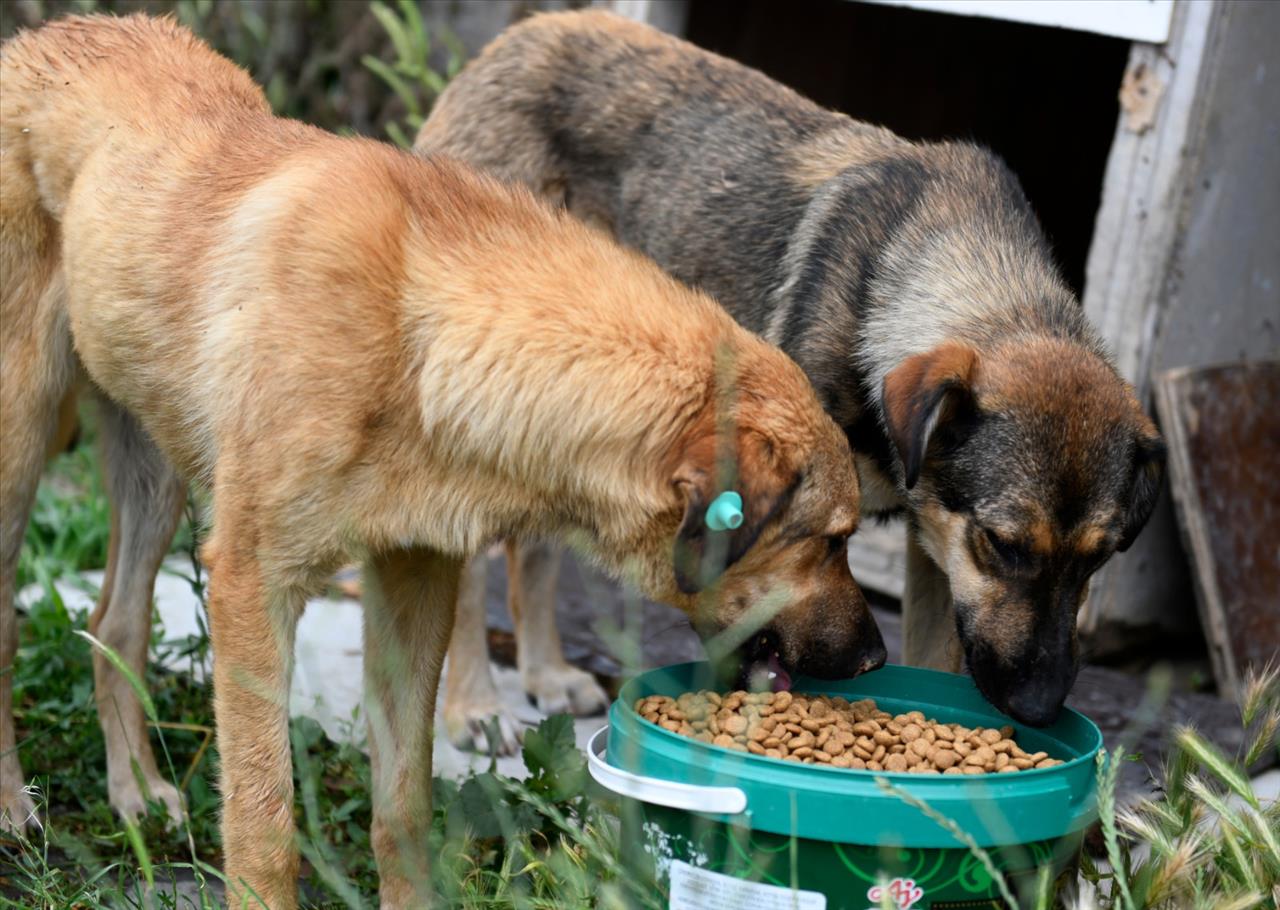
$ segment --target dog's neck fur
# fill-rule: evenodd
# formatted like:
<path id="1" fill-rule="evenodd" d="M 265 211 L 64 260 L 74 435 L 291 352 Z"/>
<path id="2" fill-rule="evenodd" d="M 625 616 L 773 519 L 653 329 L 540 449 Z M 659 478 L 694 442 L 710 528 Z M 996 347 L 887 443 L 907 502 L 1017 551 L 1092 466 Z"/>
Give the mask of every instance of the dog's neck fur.
<path id="1" fill-rule="evenodd" d="M 962 341 L 986 351 L 1013 337 L 1065 340 L 1106 361 L 1104 347 L 1054 265 L 1045 238 L 1012 172 L 990 152 L 964 143 L 914 144 L 889 136 L 870 146 L 860 132 L 840 162 L 841 140 L 828 140 L 831 174 L 816 187 L 810 203 L 795 230 L 786 261 L 786 280 L 775 293 L 768 337 L 806 363 L 815 334 L 785 337 L 797 307 L 810 307 L 823 315 L 814 324 L 844 324 L 844 335 L 859 339 L 843 376 L 827 373 L 830 355 L 817 346 L 808 369 L 828 407 L 850 433 L 864 482 L 864 508 L 871 513 L 893 511 L 903 503 L 900 479 L 886 437 L 881 397 L 886 375 L 907 359 L 950 341 Z M 848 251 L 851 240 L 856 254 L 839 263 L 824 259 L 824 286 L 805 288 L 803 278 L 811 262 L 828 257 L 827 249 Z M 817 290 L 824 298 L 818 301 L 802 301 L 799 295 Z M 916 163 L 927 149 L 928 167 Z M 841 243 L 827 235 L 840 230 Z M 834 397 L 848 396 L 843 407 Z"/>
<path id="2" fill-rule="evenodd" d="M 446 162 L 400 158 L 422 173 L 406 187 L 412 229 L 405 239 L 405 281 L 399 302 L 426 448 L 463 482 L 477 472 L 487 477 L 481 509 L 448 514 L 457 497 L 429 495 L 420 508 L 448 543 L 465 553 L 500 535 L 566 535 L 600 562 L 609 554 L 634 553 L 632 565 L 605 564 L 652 594 L 670 588 L 669 569 L 658 579 L 654 567 L 665 565 L 685 504 L 672 479 L 676 458 L 717 407 L 716 392 L 731 367 L 745 388 L 765 384 L 788 407 L 776 408 L 778 426 L 805 433 L 808 421 L 825 420 L 801 372 L 783 355 L 740 327 L 714 301 L 676 282 L 650 262 L 530 197 Z M 468 234 L 450 237 L 451 226 L 465 207 Z M 434 447 L 435 438 L 449 439 L 447 450 Z"/>

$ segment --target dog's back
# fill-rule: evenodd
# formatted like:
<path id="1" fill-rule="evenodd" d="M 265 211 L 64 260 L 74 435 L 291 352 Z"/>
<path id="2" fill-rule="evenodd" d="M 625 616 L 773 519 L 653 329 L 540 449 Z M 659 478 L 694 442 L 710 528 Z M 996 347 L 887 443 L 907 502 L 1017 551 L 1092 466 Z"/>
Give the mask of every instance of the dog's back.
<path id="1" fill-rule="evenodd" d="M 599 11 L 539 14 L 503 33 L 443 93 L 417 139 L 418 151 L 451 153 L 567 204 L 576 216 L 610 229 L 622 241 L 649 254 L 680 279 L 708 290 L 746 326 L 762 332 L 769 316 L 763 300 L 785 280 L 787 247 L 814 194 L 808 171 L 818 166 L 829 177 L 853 164 L 911 147 L 893 134 L 824 109 L 759 72 L 619 16 Z"/>
<path id="2" fill-rule="evenodd" d="M 66 18 L 17 35 L 3 45 L 0 68 L 5 88 L 0 116 L 7 162 L 3 199 L 6 214 L 28 204 L 34 188 L 47 212 L 58 215 L 86 158 L 111 140 L 115 130 L 137 130 L 163 133 L 169 141 L 181 140 L 187 120 L 207 121 L 270 114 L 264 94 L 247 74 L 171 20 L 136 15 L 120 18 L 95 16 Z"/>

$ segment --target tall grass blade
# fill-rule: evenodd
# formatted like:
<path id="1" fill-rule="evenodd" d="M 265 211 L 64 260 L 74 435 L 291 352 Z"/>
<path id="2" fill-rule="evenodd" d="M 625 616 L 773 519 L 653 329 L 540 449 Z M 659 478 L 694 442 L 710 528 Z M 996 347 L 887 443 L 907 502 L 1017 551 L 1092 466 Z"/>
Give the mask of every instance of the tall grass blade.
<path id="1" fill-rule="evenodd" d="M 1237 871 L 1239 884 L 1253 892 L 1260 892 L 1261 888 L 1250 858 L 1236 836 L 1229 827 L 1223 826 L 1220 833 L 1221 841 L 1226 847 L 1231 859 L 1231 863 Z"/>
<path id="2" fill-rule="evenodd" d="M 913 795 L 894 786 L 884 777 L 876 777 L 876 784 L 882 791 L 895 797 L 916 809 L 944 828 L 963 844 L 984 868 L 997 887 L 1006 904 L 1011 907 L 1018 907 L 1021 905 L 1014 896 L 1003 874 L 996 866 L 989 853 L 979 846 L 974 838 L 955 822 Z"/>
<path id="3" fill-rule="evenodd" d="M 1259 844 L 1265 848 L 1266 860 L 1276 878 L 1280 881 L 1280 837 L 1262 813 L 1254 810 L 1246 810 L 1244 814 L 1244 820 L 1257 838 L 1255 846 Z"/>
<path id="4" fill-rule="evenodd" d="M 1185 751 L 1229 788 L 1254 808 L 1259 808 L 1258 800 L 1245 773 L 1222 754 L 1216 747 L 1187 727 L 1182 727 L 1177 731 L 1176 740 L 1178 747 Z"/>
<path id="5" fill-rule="evenodd" d="M 1246 753 L 1244 763 L 1246 767 L 1250 767 L 1256 762 L 1270 749 L 1280 750 L 1280 711 L 1270 710 L 1261 722 L 1253 740 Z"/>
<path id="6" fill-rule="evenodd" d="M 399 74 L 394 71 L 385 63 L 372 55 L 365 55 L 361 58 L 363 64 L 382 79 L 404 103 L 410 112 L 420 113 L 420 106 L 414 92 Z"/>
<path id="7" fill-rule="evenodd" d="M 153 724 L 158 722 L 158 717 L 154 703 L 146 687 L 141 680 L 114 649 L 102 642 L 85 630 L 74 630 L 75 634 L 85 639 L 107 659 L 126 680 L 134 691 L 142 705 L 146 715 Z"/>
<path id="8" fill-rule="evenodd" d="M 412 43 L 403 25 L 393 10 L 377 0 L 369 4 L 369 10 L 384 28 L 391 40 L 398 59 L 398 65 L 404 67 L 410 67 L 414 59 Z"/>
<path id="9" fill-rule="evenodd" d="M 138 862 L 140 870 L 147 884 L 148 891 L 154 889 L 155 882 L 154 877 L 154 872 L 150 856 L 138 827 L 131 817 L 124 816 L 123 820 L 127 838 Z"/>
<path id="10" fill-rule="evenodd" d="M 1123 749 L 1117 749 L 1110 757 L 1101 749 L 1097 754 L 1097 765 L 1099 814 L 1108 860 L 1111 864 L 1114 884 L 1120 895 L 1120 903 L 1124 910 L 1136 910 L 1127 878 L 1128 863 L 1121 852 L 1116 825 L 1115 791 L 1117 787 L 1120 764 L 1123 758 Z"/>

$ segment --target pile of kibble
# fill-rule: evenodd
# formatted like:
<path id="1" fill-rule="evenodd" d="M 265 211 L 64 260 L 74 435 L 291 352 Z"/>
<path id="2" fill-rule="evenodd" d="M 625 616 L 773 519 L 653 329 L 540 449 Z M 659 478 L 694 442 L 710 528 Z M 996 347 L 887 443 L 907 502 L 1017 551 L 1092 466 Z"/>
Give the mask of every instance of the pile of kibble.
<path id="1" fill-rule="evenodd" d="M 764 693 L 699 691 L 674 697 L 653 695 L 637 700 L 634 710 L 645 719 L 668 730 L 717 746 L 791 761 L 828 764 L 834 767 L 896 772 L 960 774 L 1006 773 L 1063 764 L 1044 752 L 1027 753 L 1013 740 L 1014 730 L 1009 725 L 999 729 L 938 723 L 917 710 L 896 716 L 879 709 L 872 699 L 851 702 L 839 697 L 793 695 L 789 692 Z"/>

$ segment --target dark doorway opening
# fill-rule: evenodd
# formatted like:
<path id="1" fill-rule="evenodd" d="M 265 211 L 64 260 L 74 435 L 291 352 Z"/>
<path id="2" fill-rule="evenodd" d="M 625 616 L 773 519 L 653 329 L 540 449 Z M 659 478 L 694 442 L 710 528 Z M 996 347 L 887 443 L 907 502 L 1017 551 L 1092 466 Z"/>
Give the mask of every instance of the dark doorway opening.
<path id="1" fill-rule="evenodd" d="M 732 3 L 691 0 L 686 36 L 694 43 L 757 68 L 825 106 L 886 127 L 909 139 L 968 139 L 986 145 L 1002 156 L 1018 175 L 1044 227 L 1068 282 L 1080 293 L 1106 166 L 1118 116 L 1117 96 L 1130 49 L 1129 41 L 1073 31 L 840 0 L 807 0 L 803 3 L 750 0 Z"/>

